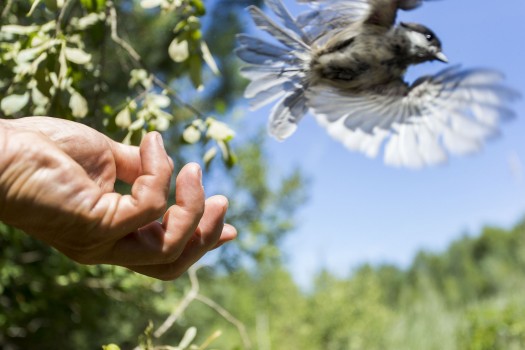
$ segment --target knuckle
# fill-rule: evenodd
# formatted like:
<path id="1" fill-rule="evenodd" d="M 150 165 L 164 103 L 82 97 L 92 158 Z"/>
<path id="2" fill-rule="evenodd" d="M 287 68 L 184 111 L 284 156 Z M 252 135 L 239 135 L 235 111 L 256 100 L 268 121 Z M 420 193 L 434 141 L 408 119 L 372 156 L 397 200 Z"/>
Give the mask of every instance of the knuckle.
<path id="1" fill-rule="evenodd" d="M 168 245 L 165 249 L 163 253 L 165 263 L 171 263 L 177 260 L 182 254 L 184 250 L 184 246 L 181 242 L 177 241 Z"/>
<path id="2" fill-rule="evenodd" d="M 106 251 L 103 246 L 100 242 L 91 242 L 93 243 L 88 243 L 81 246 L 70 246 L 64 249 L 59 249 L 67 256 L 74 261 L 80 264 L 87 265 L 92 265 L 97 264 L 108 263 Z"/>
<path id="3" fill-rule="evenodd" d="M 162 216 L 164 213 L 166 209 L 167 205 L 167 200 L 165 197 L 161 196 L 151 196 L 148 200 L 149 204 L 146 210 L 145 209 L 145 214 L 150 217 L 156 219 Z"/>

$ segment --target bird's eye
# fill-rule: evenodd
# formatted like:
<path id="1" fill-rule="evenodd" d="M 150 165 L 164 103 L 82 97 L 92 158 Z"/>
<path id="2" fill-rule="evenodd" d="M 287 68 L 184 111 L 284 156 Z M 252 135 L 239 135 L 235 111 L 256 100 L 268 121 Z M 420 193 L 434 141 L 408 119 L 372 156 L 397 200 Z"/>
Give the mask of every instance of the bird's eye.
<path id="1" fill-rule="evenodd" d="M 426 38 L 428 41 L 432 41 L 433 39 L 433 35 L 429 34 L 428 35 L 427 33 Z"/>

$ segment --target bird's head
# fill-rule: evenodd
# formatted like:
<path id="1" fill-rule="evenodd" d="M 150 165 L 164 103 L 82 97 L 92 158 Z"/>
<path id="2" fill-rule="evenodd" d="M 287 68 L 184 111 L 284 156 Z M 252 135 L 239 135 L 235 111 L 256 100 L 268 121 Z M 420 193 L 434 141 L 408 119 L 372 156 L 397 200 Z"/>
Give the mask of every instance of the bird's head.
<path id="1" fill-rule="evenodd" d="M 444 53 L 443 55 L 441 42 L 432 30 L 420 24 L 414 23 L 404 23 L 400 23 L 400 28 L 403 34 L 409 40 L 409 55 L 414 59 L 415 63 L 421 63 L 427 61 L 438 60 L 445 63 L 449 63 L 447 58 Z"/>

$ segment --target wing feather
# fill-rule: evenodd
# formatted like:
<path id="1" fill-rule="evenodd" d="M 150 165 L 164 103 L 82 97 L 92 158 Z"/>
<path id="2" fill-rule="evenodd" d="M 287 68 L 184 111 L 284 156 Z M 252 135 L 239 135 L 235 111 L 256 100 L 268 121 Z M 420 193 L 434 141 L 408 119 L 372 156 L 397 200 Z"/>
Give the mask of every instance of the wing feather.
<path id="1" fill-rule="evenodd" d="M 434 75 L 420 78 L 411 86 L 403 86 L 398 82 L 392 84 L 380 93 L 351 91 L 330 85 L 320 84 L 311 87 L 307 93 L 309 104 L 318 121 L 327 129 L 332 136 L 353 150 L 358 150 L 370 156 L 375 156 L 378 152 L 371 152 L 367 145 L 372 144 L 370 140 L 381 140 L 385 162 L 392 165 L 414 168 L 446 162 L 448 153 L 458 155 L 470 154 L 482 150 L 485 141 L 498 135 L 500 123 L 513 117 L 514 112 L 507 106 L 519 96 L 517 92 L 503 84 L 501 73 L 489 70 L 462 70 L 458 67 L 452 67 Z"/>

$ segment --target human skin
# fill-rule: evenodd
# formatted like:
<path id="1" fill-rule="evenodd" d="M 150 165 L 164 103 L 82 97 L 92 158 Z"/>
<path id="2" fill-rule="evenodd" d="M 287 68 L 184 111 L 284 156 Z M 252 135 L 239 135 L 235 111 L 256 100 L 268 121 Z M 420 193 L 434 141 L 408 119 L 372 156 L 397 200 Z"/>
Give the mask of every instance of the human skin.
<path id="1" fill-rule="evenodd" d="M 139 148 L 115 142 L 93 129 L 79 123 L 47 117 L 31 117 L 13 120 L 0 120 L 0 220 L 18 228 L 54 247 L 75 261 L 85 264 L 110 264 L 123 266 L 139 273 L 163 280 L 176 279 L 207 252 L 236 237 L 234 226 L 223 224 L 229 201 L 223 196 L 212 196 L 206 200 L 202 182 L 202 173 L 198 164 L 190 163 L 183 167 L 176 179 L 175 204 L 166 209 L 173 163 L 165 151 L 161 135 L 156 132 L 147 133 Z M 132 185 L 131 194 L 120 194 L 113 191 L 116 178 Z"/>

